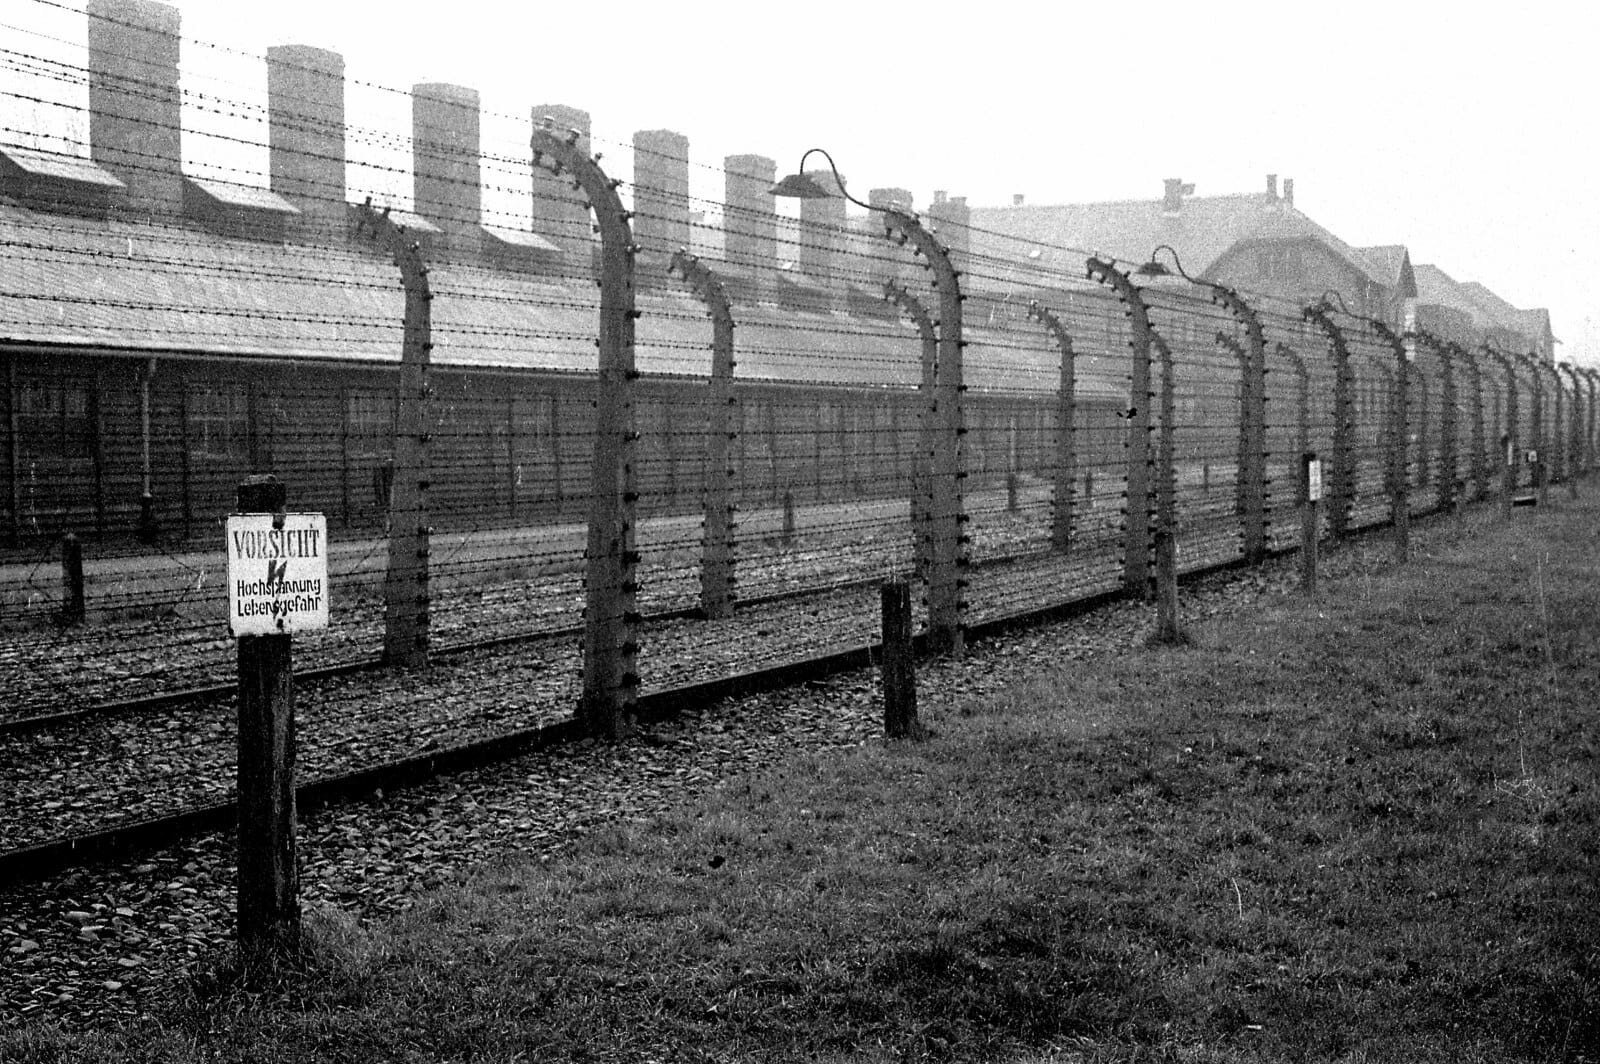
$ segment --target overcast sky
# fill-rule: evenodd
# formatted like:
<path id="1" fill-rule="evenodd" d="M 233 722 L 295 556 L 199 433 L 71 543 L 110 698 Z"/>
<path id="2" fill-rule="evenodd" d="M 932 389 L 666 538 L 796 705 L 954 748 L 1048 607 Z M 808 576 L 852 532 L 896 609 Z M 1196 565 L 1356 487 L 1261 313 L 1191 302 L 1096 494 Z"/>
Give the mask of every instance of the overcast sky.
<path id="1" fill-rule="evenodd" d="M 264 103 L 265 67 L 246 58 L 279 43 L 316 44 L 346 56 L 350 122 L 406 135 L 410 111 L 399 90 L 421 81 L 456 82 L 483 94 L 485 153 L 524 154 L 530 105 L 565 102 L 592 112 L 595 140 L 614 176 L 630 176 L 632 131 L 668 127 L 690 138 L 692 194 L 720 198 L 722 157 L 745 152 L 772 156 L 787 173 L 808 146 L 827 146 L 859 196 L 873 186 L 909 187 L 923 207 L 940 188 L 978 205 L 1002 205 L 1021 192 L 1031 204 L 1159 197 L 1164 177 L 1184 178 L 1202 195 L 1262 190 L 1268 172 L 1296 179 L 1296 206 L 1353 245 L 1405 243 L 1416 263 L 1434 263 L 1459 281 L 1478 280 L 1517 306 L 1550 308 L 1561 357 L 1600 365 L 1600 195 L 1595 146 L 1600 119 L 1595 68 L 1600 18 L 1588 4 L 1347 3 L 1342 5 L 1207 3 L 1026 4 L 1000 0 L 961 6 L 879 2 L 566 2 L 285 0 L 181 0 L 185 88 Z M 12 50 L 82 48 L 82 0 L 0 0 L 0 30 Z M 218 158 L 206 131 L 264 140 L 259 125 L 236 115 L 186 114 L 186 156 Z M 350 183 L 409 185 L 378 162 Z M 265 150 L 231 162 L 235 170 L 265 172 Z M 22 28 L 69 41 L 59 46 Z"/>

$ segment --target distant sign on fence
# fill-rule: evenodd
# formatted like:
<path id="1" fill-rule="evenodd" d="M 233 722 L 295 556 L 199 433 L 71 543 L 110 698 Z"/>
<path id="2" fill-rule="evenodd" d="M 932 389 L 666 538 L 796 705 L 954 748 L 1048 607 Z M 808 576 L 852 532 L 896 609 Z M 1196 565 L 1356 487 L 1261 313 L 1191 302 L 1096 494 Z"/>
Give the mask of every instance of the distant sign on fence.
<path id="1" fill-rule="evenodd" d="M 1309 458 L 1306 464 L 1307 501 L 1315 503 L 1322 501 L 1323 493 L 1322 460 L 1314 458 Z"/>
<path id="2" fill-rule="evenodd" d="M 326 518 L 323 514 L 293 513 L 283 514 L 281 527 L 275 527 L 275 514 L 231 515 L 226 522 L 227 577 L 230 631 L 233 636 L 286 635 L 329 627 L 329 603 Z"/>

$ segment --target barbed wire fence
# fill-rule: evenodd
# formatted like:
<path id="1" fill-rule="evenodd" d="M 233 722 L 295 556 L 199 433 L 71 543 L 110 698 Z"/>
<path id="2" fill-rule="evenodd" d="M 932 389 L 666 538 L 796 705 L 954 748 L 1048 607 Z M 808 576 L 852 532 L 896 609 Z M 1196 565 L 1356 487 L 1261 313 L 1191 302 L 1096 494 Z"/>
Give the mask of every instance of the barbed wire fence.
<path id="1" fill-rule="evenodd" d="M 411 107 L 412 137 L 345 113 L 343 61 L 312 48 L 236 58 L 268 66 L 268 105 L 225 80 L 190 89 L 136 43 L 162 35 L 103 15 L 96 59 L 56 59 L 19 36 L 0 50 L 10 114 L 56 115 L 45 130 L 0 122 L 9 200 L 0 204 L 0 313 L 8 414 L 0 601 L 2 722 L 200 687 L 227 678 L 221 526 L 243 476 L 272 472 L 289 486 L 290 507 L 328 515 L 335 624 L 300 641 L 307 667 L 373 661 L 446 673 L 443 650 L 515 639 L 543 640 L 520 665 L 459 678 L 460 698 L 397 692 L 388 712 L 362 723 L 363 688 L 331 687 L 301 720 L 308 774 L 584 714 L 598 733 L 614 733 L 639 693 L 872 640 L 878 582 L 913 580 L 919 626 L 935 646 L 957 653 L 967 626 L 1115 592 L 1147 595 L 1155 530 L 1176 534 L 1182 572 L 1263 556 L 1298 544 L 1301 455 L 1326 457 L 1325 535 L 1335 539 L 1414 516 L 1589 473 L 1596 463 L 1596 377 L 1364 317 L 1343 305 L 1140 274 L 1143 265 L 978 229 L 939 203 L 919 216 L 891 190 L 875 190 L 864 218 L 837 197 L 779 209 L 774 162 L 754 155 L 693 164 L 681 135 L 651 130 L 622 145 L 595 140 L 583 112 L 552 105 L 519 116 L 482 114 L 470 89 L 349 85 Z M 180 737 L 192 757 L 149 761 L 117 816 L 151 816 L 144 791 L 186 804 L 218 799 L 232 735 L 222 720 Z M 66 796 L 130 755 L 119 747 L 90 754 L 18 732 L 16 763 L 55 773 Z M 186 178 L 172 136 L 193 109 L 230 121 L 206 142 L 258 159 Z M 64 627 L 56 544 L 68 532 L 85 543 L 87 625 Z M 109 114 L 123 132 L 108 155 L 51 129 L 94 129 Z M 513 136 L 483 144 L 481 121 Z M 488 206 L 515 193 L 527 210 Z M 626 181 L 606 157 L 632 158 Z"/>

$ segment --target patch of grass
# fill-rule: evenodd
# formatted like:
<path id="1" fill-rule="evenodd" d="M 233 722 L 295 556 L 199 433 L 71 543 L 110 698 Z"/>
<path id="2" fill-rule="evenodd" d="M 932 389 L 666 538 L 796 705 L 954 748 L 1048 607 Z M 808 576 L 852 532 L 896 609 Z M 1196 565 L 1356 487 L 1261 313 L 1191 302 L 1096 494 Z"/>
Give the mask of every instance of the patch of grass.
<path id="1" fill-rule="evenodd" d="M 24 1060 L 511 1061 L 515 1060 L 1600 1061 L 1600 793 L 1596 778 L 1600 575 L 1594 564 L 1596 506 L 1587 503 L 1504 525 L 1476 516 L 1464 535 L 1434 529 L 1431 547 L 1407 567 L 1370 569 L 1255 612 L 1190 624 L 1191 646 L 1142 649 L 1028 678 L 990 701 L 924 709 L 939 727 L 933 740 L 796 758 L 652 821 L 594 832 L 555 860 L 484 870 L 468 887 L 432 895 L 406 917 L 368 929 L 318 913 L 300 966 L 265 979 L 216 968 L 159 1027 L 92 1037 L 44 1032 L 0 1037 L 0 1057 Z"/>

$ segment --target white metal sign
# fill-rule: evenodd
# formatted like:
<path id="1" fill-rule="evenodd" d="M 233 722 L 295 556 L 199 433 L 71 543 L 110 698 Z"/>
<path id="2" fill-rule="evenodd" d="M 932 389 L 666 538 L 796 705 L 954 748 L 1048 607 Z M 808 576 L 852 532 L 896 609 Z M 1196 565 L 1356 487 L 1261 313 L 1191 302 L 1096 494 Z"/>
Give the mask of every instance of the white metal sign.
<path id="1" fill-rule="evenodd" d="M 275 528 L 275 514 L 231 515 L 226 522 L 226 540 L 229 627 L 232 636 L 287 634 L 327 628 L 329 624 L 329 603 L 326 520 L 323 514 L 291 513 L 282 515 L 282 525 Z"/>
<path id="2" fill-rule="evenodd" d="M 1307 462 L 1307 498 L 1309 502 L 1320 502 L 1323 496 L 1322 481 L 1322 459 L 1313 459 Z"/>

